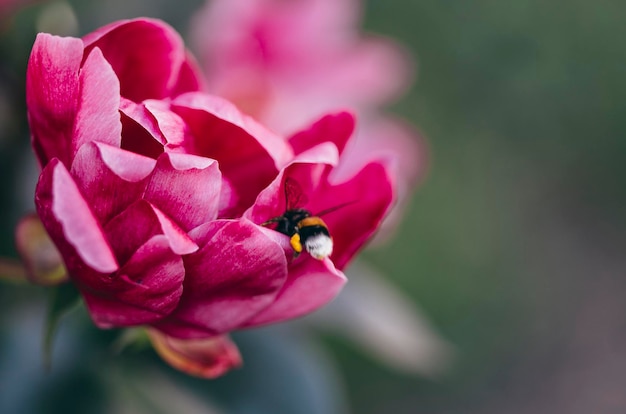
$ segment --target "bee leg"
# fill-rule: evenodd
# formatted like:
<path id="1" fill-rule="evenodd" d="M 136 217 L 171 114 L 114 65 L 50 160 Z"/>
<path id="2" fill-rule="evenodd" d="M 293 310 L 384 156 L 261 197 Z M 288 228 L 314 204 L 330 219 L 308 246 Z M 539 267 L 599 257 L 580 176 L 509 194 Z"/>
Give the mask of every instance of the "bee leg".
<path id="1" fill-rule="evenodd" d="M 300 253 L 302 252 L 303 248 L 301 241 L 300 235 L 299 233 L 295 233 L 290 239 L 290 244 L 294 252 L 294 258 L 297 258 Z"/>
<path id="2" fill-rule="evenodd" d="M 275 217 L 265 222 L 260 224 L 260 225 L 265 227 L 271 224 L 276 223 L 280 221 L 281 221 L 282 217 L 280 215 L 279 217 Z"/>

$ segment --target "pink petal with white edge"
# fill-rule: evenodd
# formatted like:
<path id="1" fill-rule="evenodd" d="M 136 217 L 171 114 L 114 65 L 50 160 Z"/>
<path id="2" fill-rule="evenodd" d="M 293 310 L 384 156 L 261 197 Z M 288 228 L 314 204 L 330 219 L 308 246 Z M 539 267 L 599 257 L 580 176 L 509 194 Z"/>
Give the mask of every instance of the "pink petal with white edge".
<path id="1" fill-rule="evenodd" d="M 118 269 L 117 262 L 98 222 L 70 174 L 62 163 L 57 159 L 52 159 L 42 172 L 36 190 L 35 201 L 38 213 L 46 229 L 63 255 L 69 270 L 72 275 L 75 253 L 79 256 L 86 265 L 98 272 L 109 273 Z"/>
<path id="2" fill-rule="evenodd" d="M 336 114 L 326 115 L 316 122 L 309 128 L 295 134 L 289 139 L 289 143 L 292 147 L 295 154 L 299 154 L 323 142 L 331 142 L 336 145 L 339 153 L 341 155 L 348 141 L 354 132 L 355 124 L 355 120 L 354 115 L 348 112 L 341 112 Z"/>
<path id="3" fill-rule="evenodd" d="M 171 366 L 187 374 L 208 379 L 219 377 L 234 368 L 242 366 L 242 358 L 236 345 L 225 335 L 202 339 L 179 339 L 164 334 L 154 329 L 148 330 L 149 337 L 156 352 Z"/>
<path id="4" fill-rule="evenodd" d="M 120 270 L 111 275 L 90 275 L 77 280 L 80 289 L 92 318 L 97 326 L 104 328 L 154 323 L 171 313 L 177 305 L 182 293 L 182 284 L 185 273 L 182 258 L 170 250 L 170 241 L 164 236 L 160 235 L 152 238 L 139 248 Z"/>
<path id="5" fill-rule="evenodd" d="M 155 160 L 115 147 L 104 144 L 91 142 L 82 146 L 77 153 L 71 168 L 71 173 L 94 214 L 101 223 L 105 223 L 142 196 L 147 183 L 146 179 L 153 170 L 156 164 Z"/>
<path id="6" fill-rule="evenodd" d="M 175 254 L 182 255 L 193 253 L 198 250 L 198 246 L 189 238 L 187 234 L 162 212 L 145 200 L 139 200 L 111 220 L 104 228 L 106 236 L 111 242 L 119 263 L 125 264 L 139 247 L 156 235 L 164 235 L 169 243 L 169 247 Z"/>
<path id="7" fill-rule="evenodd" d="M 168 150 L 174 150 L 182 146 L 193 139 L 184 120 L 178 115 L 170 110 L 170 106 L 168 102 L 155 100 L 146 100 L 144 103 L 145 108 L 155 119 L 160 132 L 165 140 L 165 144 Z"/>
<path id="8" fill-rule="evenodd" d="M 287 278 L 287 263 L 282 246 L 269 239 L 258 227 L 246 220 L 236 221 L 227 221 L 221 220 L 209 223 L 193 231 L 192 236 L 202 247 L 198 252 L 185 257 L 185 266 L 187 273 L 184 284 L 184 292 L 179 305 L 175 312 L 156 327 L 166 334 L 181 338 L 203 338 L 230 331 L 237 328 L 272 303 Z"/>
<path id="9" fill-rule="evenodd" d="M 79 98 L 79 71 L 83 55 L 83 44 L 80 39 L 66 38 L 40 33 L 36 38 L 29 60 L 26 77 L 26 100 L 33 145 L 39 161 L 40 165 L 45 166 L 51 159 L 56 157 L 68 166 L 70 165 L 72 140 Z"/>
<path id="10" fill-rule="evenodd" d="M 120 101 L 120 89 L 119 82 L 109 63 L 104 58 L 100 49 L 94 48 L 86 59 L 80 72 L 80 87 L 79 108 L 74 128 L 74 134 L 72 142 L 72 157 L 83 144 L 89 142 L 100 142 L 120 148 L 121 140 L 121 132 L 122 128 L 119 111 Z"/>
<path id="11" fill-rule="evenodd" d="M 141 18 L 133 20 L 118 21 L 89 34 L 83 38 L 87 52 L 96 47 L 101 49 L 105 57 L 109 61 L 119 78 L 122 96 L 137 102 L 152 98 L 161 99 L 171 96 L 174 89 L 179 94 L 181 85 L 193 86 L 192 82 L 180 82 L 181 69 L 186 59 L 186 53 L 182 39 L 173 28 L 160 20 Z M 187 67 L 184 72 L 184 76 L 191 76 L 190 72 Z"/>
<path id="12" fill-rule="evenodd" d="M 305 315 L 321 307 L 333 299 L 339 292 L 347 280 L 342 272 L 336 269 L 330 259 L 317 260 L 307 255 L 302 255 L 289 266 L 289 277 L 274 302 L 244 325 L 250 327 L 283 321 Z"/>
<path id="13" fill-rule="evenodd" d="M 136 103 L 128 99 L 122 97 L 120 101 L 120 111 L 140 125 L 148 132 L 152 135 L 153 139 L 162 145 L 166 145 L 166 141 L 159 129 L 157 121 L 154 116 L 146 107 L 144 103 Z"/>
<path id="14" fill-rule="evenodd" d="M 183 230 L 188 231 L 217 217 L 219 203 L 221 183 L 221 174 L 216 161 L 211 159 L 193 155 L 173 153 L 164 153 L 158 158 L 156 166 L 145 191 L 144 198 L 175 221 Z"/>
<path id="15" fill-rule="evenodd" d="M 164 152 L 164 146 L 166 142 L 159 129 L 157 121 L 154 117 L 145 107 L 143 103 L 137 103 L 121 97 L 120 110 L 122 125 L 122 136 L 121 147 L 126 150 L 132 152 L 156 159 Z"/>

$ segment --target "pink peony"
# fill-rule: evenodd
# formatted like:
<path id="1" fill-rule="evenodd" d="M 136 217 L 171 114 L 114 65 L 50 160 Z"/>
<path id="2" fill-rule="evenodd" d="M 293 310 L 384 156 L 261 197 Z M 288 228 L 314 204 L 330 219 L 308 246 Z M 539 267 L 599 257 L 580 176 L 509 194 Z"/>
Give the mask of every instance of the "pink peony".
<path id="1" fill-rule="evenodd" d="M 396 196 L 392 180 L 383 162 L 371 161 L 348 174 L 339 174 L 336 168 L 354 129 L 354 116 L 345 112 L 328 115 L 287 139 L 273 133 L 223 99 L 200 91 L 204 83 L 177 33 L 161 21 L 141 19 L 113 23 L 80 39 L 38 34 L 28 63 L 26 95 L 33 147 L 42 168 L 35 196 L 38 215 L 62 257 L 72 282 L 77 286 L 97 327 L 149 326 L 157 351 L 175 366 L 202 376 L 216 377 L 241 361 L 234 345 L 224 335 L 233 330 L 282 321 L 309 313 L 333 299 L 346 281 L 342 270 L 376 230 Z M 303 207 L 314 214 L 331 207 L 344 205 L 323 218 L 333 238 L 333 254 L 318 261 L 306 252 L 295 259 L 289 237 L 263 223 L 286 212 L 286 180 L 297 182 L 303 194 Z"/>
<path id="2" fill-rule="evenodd" d="M 361 10 L 359 0 L 209 0 L 193 22 L 192 35 L 207 75 L 209 92 L 228 98 L 249 114 L 280 133 L 290 134 L 301 129 L 327 112 L 347 107 L 359 114 L 359 128 L 340 161 L 339 171 L 349 176 L 372 160 L 381 160 L 394 177 L 401 196 L 407 193 L 424 174 L 426 165 L 426 149 L 419 134 L 406 122 L 381 113 L 380 106 L 392 101 L 408 89 L 413 73 L 407 53 L 395 42 L 379 36 L 363 36 L 357 28 Z"/>

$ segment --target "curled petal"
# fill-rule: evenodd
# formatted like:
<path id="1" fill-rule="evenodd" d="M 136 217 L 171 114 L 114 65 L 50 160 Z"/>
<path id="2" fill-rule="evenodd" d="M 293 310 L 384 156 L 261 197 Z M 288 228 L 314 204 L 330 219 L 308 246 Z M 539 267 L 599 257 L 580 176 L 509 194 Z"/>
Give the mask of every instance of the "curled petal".
<path id="1" fill-rule="evenodd" d="M 38 213 L 46 229 L 59 249 L 69 267 L 70 274 L 72 274 L 74 261 L 73 257 L 77 254 L 86 265 L 98 272 L 109 273 L 118 269 L 117 262 L 97 220 L 65 166 L 57 159 L 52 159 L 42 172 L 36 190 L 35 201 Z"/>
<path id="2" fill-rule="evenodd" d="M 164 152 L 164 146 L 167 142 L 159 129 L 157 121 L 154 117 L 148 110 L 143 103 L 136 103 L 122 97 L 120 104 L 120 109 L 122 125 L 122 138 L 121 147 L 125 150 L 150 157 L 155 159 Z"/>
<path id="3" fill-rule="evenodd" d="M 339 154 L 341 155 L 349 139 L 353 135 L 355 124 L 355 116 L 348 112 L 341 112 L 339 113 L 325 116 L 316 122 L 309 128 L 297 133 L 290 138 L 289 142 L 293 149 L 295 154 L 299 154 L 315 146 L 324 142 L 333 142 L 337 147 Z"/>
<path id="4" fill-rule="evenodd" d="M 136 251 L 120 270 L 110 275 L 100 274 L 82 274 L 75 278 L 81 291 L 94 322 L 101 328 L 108 328 L 116 326 L 129 326 L 153 323 L 163 318 L 172 312 L 180 299 L 185 271 L 181 257 L 173 252 L 170 247 L 171 242 L 166 236 L 158 235 L 150 239 Z"/>
<path id="5" fill-rule="evenodd" d="M 119 213 L 133 202 L 141 197 L 146 186 L 146 179 L 157 163 L 152 159 L 119 148 L 91 142 L 82 146 L 76 155 L 71 170 L 73 176 L 86 200 L 92 208 L 94 214 L 101 223 L 105 223 Z"/>
<path id="6" fill-rule="evenodd" d="M 28 215 L 21 219 L 16 228 L 16 245 L 19 253 L 26 267 L 26 275 L 30 281 L 37 284 L 49 286 L 58 284 L 67 281 L 68 275 L 61 256 L 59 252 L 45 230 L 39 218 L 35 215 Z"/>
<path id="7" fill-rule="evenodd" d="M 186 63 L 186 52 L 181 38 L 170 26 L 159 20 L 142 18 L 133 20 L 124 20 L 113 23 L 91 33 L 83 38 L 87 52 L 96 47 L 101 49 L 105 57 L 117 74 L 120 81 L 122 96 L 137 102 L 151 98 L 160 99 L 168 97 L 175 93 L 180 93 L 182 88 L 198 86 L 199 82 L 194 82 L 189 78 L 195 76 Z M 181 73 L 187 80 L 181 82 Z"/>
<path id="8" fill-rule="evenodd" d="M 145 200 L 139 200 L 111 220 L 105 227 L 105 232 L 108 240 L 118 241 L 113 246 L 117 258 L 120 263 L 126 263 L 135 252 L 139 248 L 151 238 L 157 235 L 164 235 L 170 248 L 175 254 L 182 255 L 189 254 L 198 250 L 198 246 L 167 216 Z"/>
<path id="9" fill-rule="evenodd" d="M 104 58 L 100 50 L 96 48 L 87 56 L 80 73 L 80 85 L 79 108 L 75 122 L 72 143 L 72 157 L 83 144 L 89 142 L 99 142 L 120 148 L 121 140 L 121 124 L 119 111 L 120 101 L 120 86 L 116 75 L 110 65 Z"/>
<path id="10" fill-rule="evenodd" d="M 185 257 L 185 268 L 187 273 L 184 284 L 184 292 L 180 304 L 174 313 L 156 327 L 166 334 L 182 338 L 203 338 L 232 330 L 237 328 L 273 302 L 287 275 L 287 263 L 282 246 L 269 239 L 258 227 L 246 220 L 239 221 L 215 221 L 204 225 L 191 232 L 196 242 L 202 246 L 198 252 Z"/>
<path id="11" fill-rule="evenodd" d="M 194 155 L 173 153 L 164 153 L 159 157 L 154 171 L 150 178 L 143 198 L 153 204 L 175 221 L 183 230 L 188 231 L 217 217 L 219 203 L 221 183 L 221 175 L 217 162 L 211 159 Z"/>
<path id="12" fill-rule="evenodd" d="M 170 110 L 167 102 L 155 100 L 148 100 L 144 102 L 145 109 L 153 116 L 157 123 L 160 132 L 168 148 L 175 149 L 184 146 L 185 142 L 191 141 L 191 139 L 188 128 L 183 119 L 178 115 Z"/>
<path id="13" fill-rule="evenodd" d="M 308 255 L 304 255 L 293 261 L 289 268 L 289 276 L 287 280 L 273 303 L 250 320 L 246 322 L 245 326 L 254 326 L 277 322 L 294 318 L 307 314 L 321 307 L 333 299 L 339 292 L 347 280 L 342 272 L 337 270 L 328 258 L 322 261 L 314 259 Z"/>
<path id="14" fill-rule="evenodd" d="M 179 339 L 164 334 L 154 329 L 149 329 L 148 333 L 155 351 L 168 363 L 173 367 L 188 374 L 204 378 L 212 379 L 221 376 L 231 369 L 240 367 L 242 363 L 241 356 L 237 347 L 226 335 L 202 339 Z"/>
<path id="15" fill-rule="evenodd" d="M 153 137 L 157 141 L 163 145 L 167 144 L 158 127 L 158 123 L 154 116 L 146 107 L 145 103 L 136 103 L 128 99 L 121 97 L 120 104 L 120 110 L 123 114 L 132 119 L 148 131 Z M 151 103 L 151 100 L 146 101 Z"/>
<path id="16" fill-rule="evenodd" d="M 26 100 L 33 145 L 38 158 L 41 165 L 46 165 L 51 159 L 56 157 L 69 167 L 71 155 L 70 148 L 79 99 L 79 71 L 83 54 L 83 44 L 80 39 L 66 38 L 40 33 L 35 40 L 28 64 L 26 79 Z"/>

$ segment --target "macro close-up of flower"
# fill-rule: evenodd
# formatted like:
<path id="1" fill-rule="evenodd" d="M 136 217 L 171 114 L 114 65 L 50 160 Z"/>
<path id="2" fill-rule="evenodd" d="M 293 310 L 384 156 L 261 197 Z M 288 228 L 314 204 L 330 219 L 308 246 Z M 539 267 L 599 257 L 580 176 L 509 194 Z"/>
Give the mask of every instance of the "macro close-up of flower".
<path id="1" fill-rule="evenodd" d="M 0 414 L 145 414 L 164 413 L 247 414 L 561 414 L 610 414 L 626 412 L 625 336 L 624 221 L 624 83 L 623 6 L 618 2 L 543 2 L 539 0 L 459 2 L 384 0 L 0 0 Z"/>
<path id="2" fill-rule="evenodd" d="M 280 137 L 241 112 L 227 100 L 199 91 L 202 79 L 176 31 L 160 21 L 141 19 L 117 22 L 79 39 L 40 34 L 35 42 L 28 67 L 26 95 L 33 145 L 42 169 L 35 196 L 38 215 L 62 255 L 71 281 L 77 286 L 96 325 L 102 328 L 146 325 L 162 334 L 181 339 L 215 338 L 233 330 L 287 320 L 315 310 L 333 298 L 345 282 L 342 270 L 378 227 L 394 200 L 392 181 L 382 162 L 370 161 L 352 175 L 335 177 L 334 168 L 354 129 L 354 117 L 346 112 L 328 115 L 289 138 Z M 284 214 L 291 203 L 285 196 L 303 198 L 294 206 L 314 213 L 340 205 L 323 220 L 333 236 L 331 250 L 316 258 L 306 251 L 297 258 L 287 236 L 263 223 Z M 297 183 L 298 194 L 286 193 L 286 180 Z M 149 44 L 140 57 L 135 51 Z"/>

